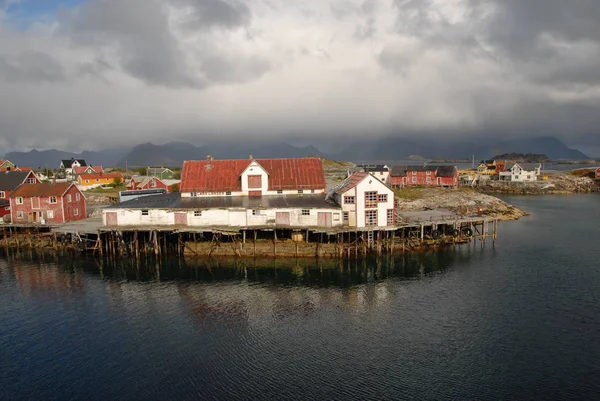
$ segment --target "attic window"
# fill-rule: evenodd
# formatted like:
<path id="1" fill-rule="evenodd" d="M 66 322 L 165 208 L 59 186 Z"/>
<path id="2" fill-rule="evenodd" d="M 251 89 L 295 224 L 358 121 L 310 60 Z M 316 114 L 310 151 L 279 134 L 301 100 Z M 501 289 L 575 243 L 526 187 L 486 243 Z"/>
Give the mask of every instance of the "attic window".
<path id="1" fill-rule="evenodd" d="M 27 181 L 25 181 L 29 184 L 32 184 L 36 182 L 35 178 L 27 178 Z"/>

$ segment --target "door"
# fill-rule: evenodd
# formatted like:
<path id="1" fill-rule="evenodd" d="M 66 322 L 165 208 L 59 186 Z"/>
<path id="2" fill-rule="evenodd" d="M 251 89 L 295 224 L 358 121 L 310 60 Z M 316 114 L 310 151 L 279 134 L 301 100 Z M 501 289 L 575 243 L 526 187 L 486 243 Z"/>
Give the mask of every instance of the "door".
<path id="1" fill-rule="evenodd" d="M 107 212 L 106 215 L 106 222 L 107 226 L 115 226 L 118 224 L 117 217 L 117 212 Z"/>
<path id="2" fill-rule="evenodd" d="M 318 226 L 323 227 L 331 227 L 332 223 L 332 216 L 331 212 L 318 212 Z"/>
<path id="3" fill-rule="evenodd" d="M 290 226 L 290 213 L 288 212 L 276 212 L 276 225 L 279 226 Z"/>
<path id="4" fill-rule="evenodd" d="M 175 213 L 175 225 L 187 225 L 187 213 L 183 212 L 179 212 Z"/>

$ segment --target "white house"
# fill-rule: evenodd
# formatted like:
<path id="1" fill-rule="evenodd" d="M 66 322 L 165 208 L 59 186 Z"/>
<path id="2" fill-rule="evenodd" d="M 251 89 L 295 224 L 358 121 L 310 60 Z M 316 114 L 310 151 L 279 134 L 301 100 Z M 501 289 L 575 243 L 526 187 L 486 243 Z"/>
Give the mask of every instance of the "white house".
<path id="1" fill-rule="evenodd" d="M 59 169 L 64 170 L 67 175 L 73 175 L 74 169 L 74 168 L 79 167 L 86 167 L 87 163 L 82 159 L 77 159 L 71 158 L 73 159 L 67 159 L 63 160 L 62 159 L 60 164 Z"/>
<path id="2" fill-rule="evenodd" d="M 345 180 L 336 188 L 329 193 L 328 198 L 333 200 L 342 207 L 343 215 L 343 222 L 345 226 L 361 228 L 369 227 L 370 228 L 389 226 L 395 226 L 394 196 L 394 192 L 371 174 L 364 172 L 356 172 Z"/>
<path id="3" fill-rule="evenodd" d="M 283 228 L 342 227 L 342 211 L 338 205 L 325 199 L 324 195 L 287 195 L 255 197 L 242 197 L 238 196 L 224 197 L 182 197 L 180 193 L 170 193 L 172 194 L 148 196 L 121 203 L 103 210 L 103 226 L 169 226 L 173 225 L 194 227 Z"/>
<path id="4" fill-rule="evenodd" d="M 365 172 L 369 173 L 376 178 L 385 184 L 389 183 L 390 172 L 390 168 L 386 165 L 378 164 L 360 164 L 352 171 L 347 172 L 349 177 L 355 172 Z"/>
<path id="5" fill-rule="evenodd" d="M 528 182 L 537 181 L 538 177 L 541 173 L 541 164 L 537 163 L 515 163 L 511 165 L 507 165 L 506 171 L 499 173 L 499 179 L 504 181 L 519 182 Z"/>
<path id="6" fill-rule="evenodd" d="M 326 184 L 321 160 L 317 158 L 263 159 L 255 159 L 251 157 L 245 160 L 215 160 L 209 156 L 204 160 L 184 161 L 179 191 L 182 197 L 249 196 L 282 195 L 315 194 L 325 194 Z"/>

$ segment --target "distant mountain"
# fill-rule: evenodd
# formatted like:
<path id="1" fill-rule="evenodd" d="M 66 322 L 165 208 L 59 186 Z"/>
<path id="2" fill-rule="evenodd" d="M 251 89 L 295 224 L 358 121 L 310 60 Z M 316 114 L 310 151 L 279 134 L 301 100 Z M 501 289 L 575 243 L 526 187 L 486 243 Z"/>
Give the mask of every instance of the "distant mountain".
<path id="1" fill-rule="evenodd" d="M 569 148 L 557 138 L 547 136 L 528 139 L 517 139 L 501 142 L 490 148 L 491 151 L 489 156 L 502 153 L 537 153 L 544 154 L 554 160 L 564 159 L 569 160 L 579 160 L 590 159 L 590 157 L 577 150 Z"/>
<path id="2" fill-rule="evenodd" d="M 537 163 L 541 163 L 546 162 L 551 160 L 547 155 L 543 154 L 534 154 L 528 153 L 530 154 L 516 153 L 506 153 L 499 155 L 494 156 L 490 159 L 497 160 L 503 160 L 519 162 Z"/>
<path id="3" fill-rule="evenodd" d="M 125 148 L 123 149 L 110 149 L 99 151 L 86 151 L 79 153 L 66 152 L 54 149 L 42 151 L 33 150 L 26 152 L 10 152 L 5 155 L 5 159 L 9 160 L 18 166 L 37 168 L 44 168 L 46 167 L 56 169 L 59 167 L 61 160 L 73 158 L 84 159 L 88 164 L 99 165 L 106 167 L 116 166 L 118 162 L 129 149 Z"/>
<path id="4" fill-rule="evenodd" d="M 323 157 L 324 155 L 312 146 L 298 147 L 281 142 L 255 142 L 236 141 L 232 142 L 214 142 L 208 143 L 203 146 L 197 146 L 184 142 L 172 142 L 162 145 L 157 145 L 150 143 L 142 144 L 132 148 L 130 152 L 123 156 L 118 163 L 119 166 L 138 167 L 157 165 L 175 167 L 181 166 L 184 160 L 194 160 L 203 159 L 210 155 L 217 159 L 246 159 L 251 155 L 256 158 L 283 158 L 312 156 Z"/>

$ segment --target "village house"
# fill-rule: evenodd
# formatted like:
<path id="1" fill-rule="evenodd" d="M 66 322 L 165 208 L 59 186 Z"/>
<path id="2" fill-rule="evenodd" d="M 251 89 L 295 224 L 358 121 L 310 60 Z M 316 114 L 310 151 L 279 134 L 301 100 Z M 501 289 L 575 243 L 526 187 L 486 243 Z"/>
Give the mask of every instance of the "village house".
<path id="1" fill-rule="evenodd" d="M 458 181 L 459 173 L 456 166 L 449 166 L 429 165 L 427 166 L 393 166 L 390 177 L 390 185 L 394 188 L 399 188 L 407 186 L 426 186 L 449 187 L 457 187 L 459 183 Z"/>
<path id="2" fill-rule="evenodd" d="M 595 170 L 595 178 L 596 180 L 600 180 L 600 167 L 597 167 Z"/>
<path id="3" fill-rule="evenodd" d="M 69 159 L 61 160 L 61 162 L 58 169 L 63 171 L 68 175 L 73 175 L 73 169 L 77 167 L 87 166 L 87 164 L 84 159 L 75 159 L 73 158 Z"/>
<path id="4" fill-rule="evenodd" d="M 380 164 L 359 164 L 354 171 L 349 172 L 349 176 L 356 172 L 365 172 L 369 173 L 376 178 L 385 184 L 389 183 L 390 168 L 386 165 Z"/>
<path id="5" fill-rule="evenodd" d="M 97 173 L 92 174 L 83 174 L 79 175 L 77 180 L 78 184 L 82 190 L 87 190 L 102 186 L 121 183 L 123 182 L 123 177 L 121 173 Z"/>
<path id="6" fill-rule="evenodd" d="M 500 160 L 482 160 L 477 168 L 477 173 L 480 175 L 486 175 L 493 176 L 505 171 L 506 161 Z"/>
<path id="7" fill-rule="evenodd" d="M 214 160 L 210 157 L 201 161 L 184 161 L 179 193 L 147 196 L 107 208 L 103 212 L 103 223 L 108 226 L 173 225 L 200 227 L 242 227 L 273 228 L 277 227 L 296 228 L 321 227 L 342 227 L 342 212 L 338 204 L 325 198 L 325 179 L 321 160 L 316 158 L 280 159 Z"/>
<path id="8" fill-rule="evenodd" d="M 93 166 L 89 165 L 91 166 L 79 166 L 73 167 L 73 174 L 74 176 L 78 176 L 84 174 L 97 174 L 104 173 L 104 170 L 102 166 Z"/>
<path id="9" fill-rule="evenodd" d="M 40 181 L 33 171 L 8 171 L 0 173 L 0 218 L 10 214 L 10 195 L 16 188 L 23 184 L 32 184 L 39 183 Z"/>
<path id="10" fill-rule="evenodd" d="M 13 191 L 10 196 L 11 219 L 13 224 L 36 223 L 51 224 L 79 220 L 86 217 L 86 205 L 84 196 L 74 183 L 68 182 L 56 183 L 44 182 L 46 183 L 23 184 Z"/>
<path id="11" fill-rule="evenodd" d="M 538 177 L 541 173 L 541 164 L 537 163 L 516 163 L 507 165 L 506 171 L 500 173 L 499 176 L 500 180 L 504 181 L 517 182 L 526 182 L 537 181 Z"/>
<path id="12" fill-rule="evenodd" d="M 174 179 L 175 175 L 175 172 L 168 168 L 164 167 L 147 167 L 146 171 L 146 175 L 149 176 L 156 177 L 162 179 Z"/>
<path id="13" fill-rule="evenodd" d="M 383 183 L 371 174 L 366 172 L 356 172 L 346 179 L 336 188 L 329 193 L 328 198 L 333 200 L 341 206 L 343 212 L 342 221 L 344 226 L 363 228 L 367 227 L 370 228 L 395 225 L 394 196 L 394 192 Z"/>
<path id="14" fill-rule="evenodd" d="M 158 188 L 162 188 L 169 192 L 174 192 L 179 189 L 180 180 L 166 179 L 161 179 L 155 176 L 132 176 L 127 185 L 127 190 L 133 191 L 136 190 L 144 190 Z"/>
<path id="15" fill-rule="evenodd" d="M 10 160 L 0 159 L 0 169 L 9 169 L 7 170 L 14 169 L 15 167 L 15 166 L 12 162 L 8 161 Z"/>

